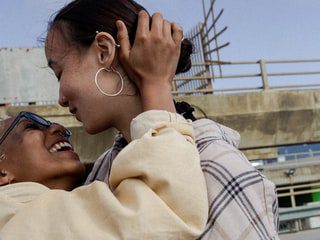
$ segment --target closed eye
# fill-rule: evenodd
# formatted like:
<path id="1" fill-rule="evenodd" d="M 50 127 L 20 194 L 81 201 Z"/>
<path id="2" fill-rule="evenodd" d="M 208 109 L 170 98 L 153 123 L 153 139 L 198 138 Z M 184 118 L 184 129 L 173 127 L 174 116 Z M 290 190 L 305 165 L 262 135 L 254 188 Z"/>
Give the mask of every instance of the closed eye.
<path id="1" fill-rule="evenodd" d="M 29 123 L 25 125 L 25 129 L 31 129 L 40 130 L 40 128 L 38 124 L 33 123 Z"/>
<path id="2" fill-rule="evenodd" d="M 58 71 L 59 67 L 58 69 L 58 65 L 56 61 L 50 59 L 48 62 L 48 66 L 52 69 L 55 74 L 57 78 L 58 82 L 60 82 L 61 72 L 62 71 Z"/>

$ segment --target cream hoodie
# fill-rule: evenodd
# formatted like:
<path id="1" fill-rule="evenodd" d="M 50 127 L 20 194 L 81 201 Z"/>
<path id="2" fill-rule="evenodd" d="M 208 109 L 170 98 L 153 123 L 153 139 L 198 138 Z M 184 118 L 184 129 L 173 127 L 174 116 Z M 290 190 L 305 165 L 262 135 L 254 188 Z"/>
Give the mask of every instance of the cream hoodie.
<path id="1" fill-rule="evenodd" d="M 126 148 L 121 151 L 115 160 L 111 170 L 110 183 L 112 189 L 110 190 L 105 183 L 96 181 L 89 185 L 80 187 L 70 192 L 59 190 L 51 190 L 40 184 L 28 182 L 9 185 L 0 188 L 0 240 L 58 240 L 143 239 L 193 239 L 200 235 L 204 229 L 207 220 L 208 208 L 207 195 L 205 181 L 200 166 L 199 154 L 195 146 L 192 125 L 177 114 L 154 110 L 143 113 L 133 120 L 131 124 L 131 135 L 133 140 Z"/>

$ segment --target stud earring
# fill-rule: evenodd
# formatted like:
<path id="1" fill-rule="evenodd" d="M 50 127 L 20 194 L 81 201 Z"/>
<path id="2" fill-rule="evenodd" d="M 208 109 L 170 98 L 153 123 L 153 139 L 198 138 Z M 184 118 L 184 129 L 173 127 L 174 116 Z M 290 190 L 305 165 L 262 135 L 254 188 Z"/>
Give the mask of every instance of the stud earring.
<path id="1" fill-rule="evenodd" d="M 120 48 L 120 45 L 116 43 L 113 44 L 118 48 Z M 96 34 L 100 33 L 98 32 L 100 31 L 96 31 Z"/>
<path id="2" fill-rule="evenodd" d="M 3 177 L 7 176 L 8 172 L 4 169 L 3 168 L 0 172 L 0 175 Z"/>
<path id="3" fill-rule="evenodd" d="M 123 90 L 124 85 L 124 81 L 122 76 L 119 71 L 114 70 L 112 67 L 110 69 L 106 68 L 100 68 L 97 72 L 95 76 L 95 82 L 96 86 L 100 92 L 104 95 L 111 97 L 118 96 Z M 105 93 L 107 92 L 103 91 L 101 87 L 99 86 L 98 81 L 98 76 L 101 71 L 103 71 L 104 69 L 105 71 L 114 73 L 118 75 L 121 81 L 121 87 L 119 91 L 117 93 L 113 94 Z"/>

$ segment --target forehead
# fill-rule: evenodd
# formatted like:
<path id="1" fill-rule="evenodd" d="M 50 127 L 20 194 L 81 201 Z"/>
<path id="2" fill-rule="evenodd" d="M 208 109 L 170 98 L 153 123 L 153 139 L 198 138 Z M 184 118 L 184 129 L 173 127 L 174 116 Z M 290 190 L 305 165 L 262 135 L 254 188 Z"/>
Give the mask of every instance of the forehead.
<path id="1" fill-rule="evenodd" d="M 48 33 L 45 43 L 45 54 L 47 59 L 49 63 L 52 62 L 57 62 L 66 56 L 69 51 L 71 50 L 71 46 L 68 43 L 66 39 L 58 28 L 52 28 Z"/>

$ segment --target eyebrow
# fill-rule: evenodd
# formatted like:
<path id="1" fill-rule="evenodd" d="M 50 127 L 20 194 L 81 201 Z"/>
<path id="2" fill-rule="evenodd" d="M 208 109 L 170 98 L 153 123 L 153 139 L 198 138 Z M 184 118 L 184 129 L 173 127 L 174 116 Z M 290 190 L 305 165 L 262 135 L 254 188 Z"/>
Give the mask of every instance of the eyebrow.
<path id="1" fill-rule="evenodd" d="M 29 122 L 29 120 L 25 118 L 21 118 L 17 124 L 17 126 L 21 124 L 21 123 L 28 122 Z"/>

